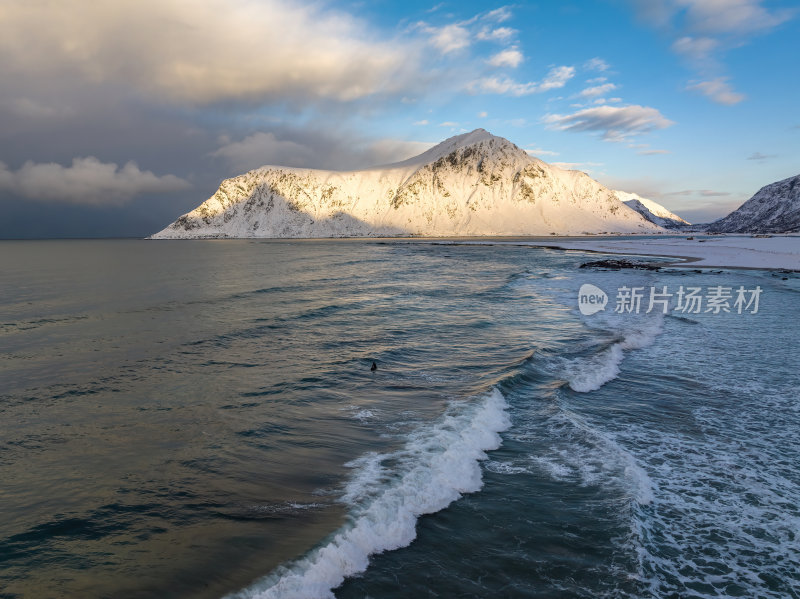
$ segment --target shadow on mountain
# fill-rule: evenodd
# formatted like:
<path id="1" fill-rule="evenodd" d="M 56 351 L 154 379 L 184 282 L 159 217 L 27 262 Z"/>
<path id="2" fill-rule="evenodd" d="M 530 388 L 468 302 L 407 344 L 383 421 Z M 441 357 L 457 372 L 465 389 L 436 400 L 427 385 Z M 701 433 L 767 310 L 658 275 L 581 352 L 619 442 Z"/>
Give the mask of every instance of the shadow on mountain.
<path id="1" fill-rule="evenodd" d="M 196 212 L 183 215 L 165 230 L 156 234 L 154 238 L 169 238 L 190 236 L 194 238 L 236 238 L 245 237 L 278 238 L 358 237 L 381 236 L 408 236 L 412 231 L 390 224 L 370 223 L 355 217 L 322 198 L 315 200 L 307 196 L 300 200 L 287 200 L 268 184 L 262 183 L 255 186 L 250 192 L 247 200 L 230 204 L 222 213 L 205 215 Z M 327 213 L 323 216 L 317 216 L 317 211 Z M 315 210 L 315 202 L 320 207 Z"/>

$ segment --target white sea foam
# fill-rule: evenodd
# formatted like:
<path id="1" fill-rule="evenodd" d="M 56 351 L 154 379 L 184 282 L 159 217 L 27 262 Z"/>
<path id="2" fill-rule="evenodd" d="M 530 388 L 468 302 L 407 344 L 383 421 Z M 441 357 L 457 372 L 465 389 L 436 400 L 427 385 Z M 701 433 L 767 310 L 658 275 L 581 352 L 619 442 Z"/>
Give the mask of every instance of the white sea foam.
<path id="1" fill-rule="evenodd" d="M 388 454 L 370 453 L 351 463 L 355 471 L 342 499 L 351 506 L 349 522 L 322 545 L 295 563 L 282 567 L 259 583 L 232 596 L 241 599 L 309 599 L 334 597 L 332 590 L 340 585 L 345 578 L 366 570 L 370 555 L 407 546 L 416 537 L 416 522 L 421 515 L 437 512 L 466 493 L 476 492 L 482 485 L 480 461 L 486 459 L 486 452 L 498 448 L 502 442 L 499 433 L 510 426 L 505 397 L 496 389 L 478 403 L 453 402 L 439 421 L 412 431 L 402 450 Z"/>
<path id="2" fill-rule="evenodd" d="M 622 447 L 614 437 L 588 425 L 575 415 L 568 411 L 562 411 L 551 419 L 547 429 L 549 434 L 560 439 L 564 444 L 553 444 L 547 453 L 528 456 L 533 468 L 555 480 L 575 482 L 581 486 L 621 484 L 625 487 L 627 495 L 639 505 L 646 505 L 652 502 L 654 495 L 654 483 L 632 454 Z M 517 435 L 518 439 L 524 440 L 524 435 Z"/>
<path id="3" fill-rule="evenodd" d="M 695 422 L 702 434 L 668 434 L 632 428 L 625 433 L 631 438 L 648 435 L 647 451 L 659 465 L 652 470 L 659 489 L 651 505 L 637 512 L 637 546 L 643 577 L 655 595 L 683 595 L 687 589 L 704 589 L 695 593 L 698 597 L 739 596 L 775 598 L 800 596 L 800 528 L 799 489 L 792 456 L 797 455 L 796 416 L 788 407 L 797 405 L 793 395 L 771 395 L 762 389 L 757 406 L 739 404 L 733 411 L 715 406 L 694 409 Z"/>
<path id="4" fill-rule="evenodd" d="M 326 506 L 326 504 L 318 503 L 308 503 L 287 502 L 279 504 L 256 505 L 249 508 L 255 512 L 278 513 L 289 513 L 306 510 L 318 509 Z"/>
<path id="5" fill-rule="evenodd" d="M 622 338 L 607 348 L 591 356 L 575 358 L 561 358 L 557 361 L 560 366 L 561 374 L 568 382 L 570 387 L 575 391 L 583 393 L 596 390 L 619 375 L 621 363 L 627 350 L 638 349 L 651 345 L 662 330 L 663 318 L 653 317 L 649 318 L 636 318 L 632 326 L 628 323 L 628 328 L 620 331 Z"/>
<path id="6" fill-rule="evenodd" d="M 576 357 L 559 357 L 551 360 L 548 368 L 554 375 L 564 379 L 574 391 L 584 393 L 596 390 L 619 375 L 626 351 L 644 348 L 652 344 L 663 330 L 664 315 L 660 313 L 629 313 L 619 314 L 610 309 L 583 318 L 579 315 L 575 305 L 577 290 L 570 278 L 565 279 L 569 282 L 563 286 L 557 283 L 558 277 L 541 278 L 525 274 L 511 282 L 511 286 L 540 298 L 549 297 L 564 306 L 574 309 L 576 315 L 586 327 L 596 331 L 595 338 L 608 338 L 609 333 L 614 336 L 615 342 L 592 354 Z M 607 289 L 613 288 L 609 283 L 603 282 L 603 286 Z"/>
<path id="7" fill-rule="evenodd" d="M 353 418 L 361 422 L 364 422 L 375 418 L 375 413 L 371 410 L 365 409 L 356 411 L 353 415 Z"/>
<path id="8" fill-rule="evenodd" d="M 355 405 L 348 405 L 341 408 L 341 410 L 347 412 L 350 417 L 362 423 L 365 423 L 375 419 L 378 415 L 377 410 L 366 408 Z"/>
<path id="9" fill-rule="evenodd" d="M 526 467 L 517 465 L 511 462 L 501 462 L 492 460 L 486 463 L 486 469 L 494 473 L 512 475 L 517 474 L 530 473 L 530 469 Z"/>

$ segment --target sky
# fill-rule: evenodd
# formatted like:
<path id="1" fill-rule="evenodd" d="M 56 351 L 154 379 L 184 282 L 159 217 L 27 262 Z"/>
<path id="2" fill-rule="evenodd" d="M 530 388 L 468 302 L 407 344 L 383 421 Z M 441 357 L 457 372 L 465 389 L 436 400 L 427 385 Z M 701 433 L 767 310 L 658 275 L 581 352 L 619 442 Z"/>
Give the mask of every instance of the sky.
<path id="1" fill-rule="evenodd" d="M 584 171 L 606 186 L 652 198 L 691 222 L 707 222 L 726 215 L 765 185 L 800 173 L 800 82 L 796 65 L 800 52 L 800 7 L 795 0 L 604 0 L 499 3 L 473 2 L 250 0 L 114 0 L 0 0 L 0 238 L 147 236 L 211 197 L 222 180 L 266 164 L 350 170 L 409 158 L 448 137 L 482 127 L 548 162 Z"/>

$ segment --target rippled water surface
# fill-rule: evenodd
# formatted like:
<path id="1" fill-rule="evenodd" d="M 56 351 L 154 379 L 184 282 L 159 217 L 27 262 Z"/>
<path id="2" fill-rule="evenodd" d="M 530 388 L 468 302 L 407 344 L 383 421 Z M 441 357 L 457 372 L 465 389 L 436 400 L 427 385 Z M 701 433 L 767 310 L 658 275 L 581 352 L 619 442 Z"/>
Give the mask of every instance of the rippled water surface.
<path id="1" fill-rule="evenodd" d="M 799 597 L 800 593 L 800 408 L 799 279 L 794 275 L 755 271 L 652 271 L 578 269 L 588 255 L 512 245 L 451 245 L 426 241 L 216 241 L 162 242 L 111 240 L 0 243 L 0 597 L 487 597 Z M 763 290 L 758 314 L 613 314 L 614 294 L 620 286 L 760 286 Z M 578 314 L 577 289 L 588 281 L 611 295 L 607 310 L 589 317 Z"/>

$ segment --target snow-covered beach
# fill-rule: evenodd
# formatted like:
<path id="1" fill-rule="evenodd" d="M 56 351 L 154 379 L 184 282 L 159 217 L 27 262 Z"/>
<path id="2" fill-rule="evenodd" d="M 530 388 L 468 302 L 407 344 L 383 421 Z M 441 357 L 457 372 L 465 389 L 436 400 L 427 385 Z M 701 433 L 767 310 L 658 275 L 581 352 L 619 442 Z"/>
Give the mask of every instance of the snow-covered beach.
<path id="1" fill-rule="evenodd" d="M 793 235 L 766 237 L 734 236 L 699 236 L 656 238 L 618 238 L 612 237 L 557 240 L 498 242 L 491 243 L 506 243 L 615 254 L 674 257 L 679 259 L 672 266 L 741 268 L 791 270 L 800 270 L 800 236 Z"/>

